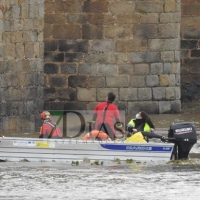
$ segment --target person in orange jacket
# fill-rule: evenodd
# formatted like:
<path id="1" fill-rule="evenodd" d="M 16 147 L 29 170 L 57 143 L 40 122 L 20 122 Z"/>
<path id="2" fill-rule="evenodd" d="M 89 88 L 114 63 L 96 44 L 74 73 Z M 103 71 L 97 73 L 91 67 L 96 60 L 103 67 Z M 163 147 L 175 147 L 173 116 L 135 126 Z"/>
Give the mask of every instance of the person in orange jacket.
<path id="1" fill-rule="evenodd" d="M 111 139 L 111 140 L 115 140 L 116 138 L 116 129 L 120 131 L 123 135 L 124 133 L 124 132 L 122 128 L 122 124 L 120 118 L 120 114 L 118 109 L 116 105 L 113 104 L 114 101 L 116 96 L 114 93 L 110 92 L 107 95 L 106 101 L 98 104 L 95 108 L 94 111 L 92 120 L 93 128 L 95 128 L 97 130 L 105 132 Z"/>
<path id="2" fill-rule="evenodd" d="M 39 138 L 47 138 L 58 139 L 62 139 L 62 133 L 58 126 L 53 122 L 52 122 L 50 113 L 47 111 L 43 111 L 40 115 L 40 117 L 43 121 L 43 123 L 40 130 Z"/>

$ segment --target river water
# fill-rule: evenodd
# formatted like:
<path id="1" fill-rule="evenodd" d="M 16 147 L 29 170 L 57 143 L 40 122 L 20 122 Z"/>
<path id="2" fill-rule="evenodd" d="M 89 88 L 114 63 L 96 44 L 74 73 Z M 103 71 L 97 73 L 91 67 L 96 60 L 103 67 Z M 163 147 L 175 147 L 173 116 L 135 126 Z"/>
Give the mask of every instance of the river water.
<path id="1" fill-rule="evenodd" d="M 109 162 L 102 165 L 97 165 L 93 163 L 81 162 L 76 166 L 71 163 L 41 162 L 0 162 L 0 200 L 63 200 L 67 199 L 74 200 L 135 200 L 173 200 L 171 199 L 181 200 L 200 199 L 200 191 L 199 187 L 200 183 L 200 141 L 192 148 L 190 160 L 185 161 L 175 162 L 149 162 L 119 163 Z M 150 115 L 158 130 L 162 130 L 166 131 L 172 123 L 177 123 L 185 121 L 193 122 L 198 131 L 200 129 L 200 113 L 193 113 L 170 115 Z M 4 136 L 37 137 L 38 133 L 22 132 L 19 133 L 13 132 Z"/>
<path id="2" fill-rule="evenodd" d="M 21 162 L 17 163 L 1 163 L 0 168 L 0 199 L 5 200 L 57 200 L 73 199 L 74 200 L 88 200 L 92 199 L 97 200 L 158 200 L 172 200 L 170 199 L 182 200 L 199 199 L 200 193 L 199 187 L 200 183 L 200 164 L 199 160 L 193 160 L 177 163 L 152 163 L 154 162 L 146 163 L 118 164 L 114 163 L 108 163 L 104 166 L 95 166 L 88 163 L 83 163 L 78 166 L 74 166 L 64 163 L 25 163 Z"/>

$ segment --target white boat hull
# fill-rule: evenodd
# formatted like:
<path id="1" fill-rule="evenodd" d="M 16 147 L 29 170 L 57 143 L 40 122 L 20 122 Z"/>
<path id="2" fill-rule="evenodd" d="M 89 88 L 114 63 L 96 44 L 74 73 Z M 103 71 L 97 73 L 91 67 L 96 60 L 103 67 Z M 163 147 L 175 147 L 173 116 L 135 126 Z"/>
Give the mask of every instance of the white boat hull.
<path id="1" fill-rule="evenodd" d="M 95 160 L 109 161 L 118 159 L 122 161 L 125 161 L 129 159 L 141 161 L 151 161 L 162 160 L 166 161 L 170 160 L 173 149 L 174 144 L 170 143 L 125 143 L 121 141 L 114 142 L 112 141 L 84 141 L 80 140 L 58 139 L 48 139 L 26 138 L 11 138 L 0 138 L 0 160 L 17 161 L 21 161 L 25 159 L 29 161 L 80 161 L 86 159 L 97 161 Z"/>

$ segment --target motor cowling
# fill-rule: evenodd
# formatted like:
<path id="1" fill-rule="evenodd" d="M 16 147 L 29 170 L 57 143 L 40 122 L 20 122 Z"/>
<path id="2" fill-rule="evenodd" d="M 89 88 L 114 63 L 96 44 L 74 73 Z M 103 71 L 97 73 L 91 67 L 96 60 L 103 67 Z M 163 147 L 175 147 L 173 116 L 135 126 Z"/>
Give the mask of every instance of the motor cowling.
<path id="1" fill-rule="evenodd" d="M 174 148 L 171 159 L 187 159 L 190 151 L 192 147 L 197 141 L 197 137 L 196 130 L 194 126 L 191 122 L 182 122 L 184 123 L 179 123 L 171 125 L 168 132 L 168 141 L 174 143 L 175 143 Z"/>

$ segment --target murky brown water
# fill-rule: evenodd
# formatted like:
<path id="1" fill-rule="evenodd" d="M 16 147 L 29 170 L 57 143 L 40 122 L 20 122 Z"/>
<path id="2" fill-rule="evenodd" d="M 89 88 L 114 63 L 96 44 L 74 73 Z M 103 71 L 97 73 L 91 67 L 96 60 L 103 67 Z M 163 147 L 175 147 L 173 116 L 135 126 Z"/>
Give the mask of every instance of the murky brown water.
<path id="1" fill-rule="evenodd" d="M 147 200 L 169 200 L 173 199 L 182 200 L 199 199 L 200 193 L 199 187 L 200 183 L 200 144 L 198 140 L 191 152 L 189 161 L 172 162 L 166 163 L 146 162 L 142 163 L 122 164 L 111 163 L 100 166 L 95 166 L 90 163 L 82 163 L 78 166 L 73 166 L 67 163 L 39 162 L 41 163 L 33 162 L 10 162 L 0 163 L 0 199 L 5 200 L 37 200 L 41 199 L 46 200 L 72 200 L 87 200 L 91 199 L 98 200 Z M 200 130 L 200 113 L 194 112 L 180 114 L 150 115 L 158 133 L 166 134 L 169 127 L 172 123 L 187 122 L 193 122 L 197 130 Z M 21 131 L 18 130 L 4 133 L 5 136 L 26 137 L 38 137 L 38 133 L 29 130 Z M 72 118 L 69 129 L 77 127 L 76 121 Z M 76 131 L 68 130 L 68 135 L 73 135 Z M 126 116 L 125 124 L 130 120 L 131 116 Z"/>
<path id="2" fill-rule="evenodd" d="M 200 113 L 196 112 L 198 113 L 194 113 L 174 114 L 159 114 L 149 115 L 151 118 L 156 128 L 156 133 L 166 134 L 170 126 L 171 125 L 175 123 L 186 122 L 192 122 L 195 126 L 198 133 L 200 132 Z M 16 130 L 8 132 L 3 132 L 4 136 L 24 137 L 34 137 L 32 138 L 38 137 L 39 133 L 40 132 L 34 132 L 30 130 L 27 129 L 27 130 L 20 131 L 22 130 Z M 76 119 L 76 116 L 72 116 L 72 117 L 67 120 L 69 120 L 68 124 L 67 133 L 68 136 L 73 136 L 77 134 L 79 132 L 80 128 L 80 124 L 79 120 Z M 126 125 L 133 116 L 126 116 L 124 119 L 125 123 Z M 87 124 L 84 132 L 87 133 L 89 130 L 89 125 Z M 62 129 L 62 123 L 58 126 Z M 89 118 L 85 121 L 89 121 L 92 119 L 88 117 Z"/>
<path id="3" fill-rule="evenodd" d="M 92 199 L 97 200 L 163 200 L 173 200 L 171 199 L 184 200 L 199 199 L 200 193 L 199 187 L 200 181 L 200 165 L 199 161 L 193 160 L 189 162 L 169 163 L 144 163 L 122 164 L 110 164 L 103 166 L 95 166 L 87 163 L 83 163 L 78 166 L 74 166 L 63 163 L 13 163 L 9 162 L 0 164 L 0 199 L 5 200 L 72 200 L 88 200 Z"/>

